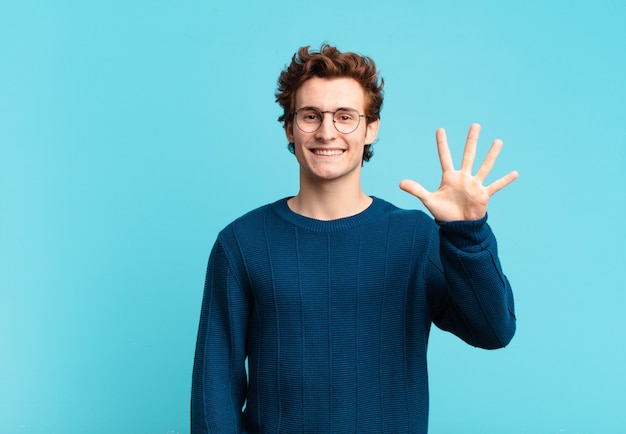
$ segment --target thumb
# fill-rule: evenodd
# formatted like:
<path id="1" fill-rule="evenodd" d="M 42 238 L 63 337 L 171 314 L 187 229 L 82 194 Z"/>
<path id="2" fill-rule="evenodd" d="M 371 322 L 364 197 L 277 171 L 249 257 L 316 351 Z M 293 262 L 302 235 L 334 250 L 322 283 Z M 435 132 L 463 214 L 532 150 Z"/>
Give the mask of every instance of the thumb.
<path id="1" fill-rule="evenodd" d="M 427 190 L 415 181 L 406 179 L 401 181 L 399 187 L 406 192 L 415 196 L 419 199 L 423 201 L 429 193 Z"/>

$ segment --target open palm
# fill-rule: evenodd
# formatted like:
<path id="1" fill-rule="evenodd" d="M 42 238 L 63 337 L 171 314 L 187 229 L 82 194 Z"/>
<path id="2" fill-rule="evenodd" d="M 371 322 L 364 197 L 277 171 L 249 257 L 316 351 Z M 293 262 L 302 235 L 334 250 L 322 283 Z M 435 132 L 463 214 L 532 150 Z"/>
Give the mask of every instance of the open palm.
<path id="1" fill-rule="evenodd" d="M 403 180 L 400 184 L 400 188 L 420 199 L 436 220 L 443 222 L 461 220 L 476 220 L 482 218 L 486 215 L 488 202 L 494 194 L 518 178 L 518 171 L 513 171 L 486 186 L 482 184 L 493 167 L 503 145 L 502 140 L 494 140 L 488 153 L 475 175 L 471 174 L 476 154 L 477 143 L 481 125 L 471 124 L 468 134 L 460 170 L 455 170 L 447 140 L 445 130 L 440 128 L 436 133 L 436 139 L 442 171 L 441 183 L 437 191 L 429 192 L 417 182 L 412 180 Z"/>

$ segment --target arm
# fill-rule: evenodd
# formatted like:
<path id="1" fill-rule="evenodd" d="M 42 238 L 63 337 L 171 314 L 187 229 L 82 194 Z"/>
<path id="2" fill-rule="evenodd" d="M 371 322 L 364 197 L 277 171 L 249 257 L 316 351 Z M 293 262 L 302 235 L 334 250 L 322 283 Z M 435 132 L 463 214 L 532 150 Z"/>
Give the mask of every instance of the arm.
<path id="1" fill-rule="evenodd" d="M 191 405 L 191 434 L 218 432 L 241 433 L 242 408 L 245 400 L 247 383 L 245 368 L 246 353 L 245 348 L 248 310 L 246 296 L 231 267 L 222 245 L 218 239 L 211 253 L 207 270 L 193 371 Z"/>
<path id="2" fill-rule="evenodd" d="M 496 240 L 486 221 L 486 217 L 476 221 L 462 221 L 439 224 L 439 238 L 434 237 L 430 258 L 431 264 L 426 269 L 427 274 L 429 307 L 436 325 L 440 328 L 453 333 L 471 345 L 488 349 L 493 349 L 506 346 L 513 337 L 516 327 L 513 296 L 510 284 L 503 272 L 498 258 Z"/>
<path id="3" fill-rule="evenodd" d="M 515 320 L 511 287 L 503 273 L 498 257 L 495 237 L 486 223 L 487 205 L 492 196 L 517 178 L 519 173 L 514 171 L 486 186 L 482 185 L 493 166 L 502 147 L 502 141 L 495 140 L 476 174 L 472 176 L 472 170 L 480 128 L 479 124 L 472 124 L 469 130 L 460 170 L 455 170 L 444 129 L 438 129 L 436 136 L 438 150 L 442 171 L 442 180 L 438 190 L 431 193 L 415 181 L 403 180 L 399 187 L 421 200 L 439 224 L 439 242 L 433 241 L 431 261 L 426 277 L 432 289 L 429 300 L 435 323 L 441 328 L 454 333 L 472 345 L 488 348 L 495 348 L 507 345 L 515 332 Z"/>

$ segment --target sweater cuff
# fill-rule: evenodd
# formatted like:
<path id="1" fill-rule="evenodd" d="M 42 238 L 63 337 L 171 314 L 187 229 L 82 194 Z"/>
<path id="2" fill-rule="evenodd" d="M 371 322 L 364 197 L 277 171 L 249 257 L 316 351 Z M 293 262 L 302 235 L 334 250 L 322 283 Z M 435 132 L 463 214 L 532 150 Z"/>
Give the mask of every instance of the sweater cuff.
<path id="1" fill-rule="evenodd" d="M 487 223 L 487 214 L 482 219 L 467 221 L 435 222 L 439 225 L 440 231 L 440 235 L 444 237 L 454 246 L 459 249 L 470 249 L 473 247 L 482 247 L 493 235 L 491 229 Z"/>

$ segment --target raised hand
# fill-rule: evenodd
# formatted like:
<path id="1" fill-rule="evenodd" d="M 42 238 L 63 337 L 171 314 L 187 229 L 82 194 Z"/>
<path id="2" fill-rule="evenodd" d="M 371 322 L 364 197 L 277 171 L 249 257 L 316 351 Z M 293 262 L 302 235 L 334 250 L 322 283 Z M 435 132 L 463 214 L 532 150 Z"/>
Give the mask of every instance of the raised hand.
<path id="1" fill-rule="evenodd" d="M 488 202 L 494 194 L 518 178 L 518 171 L 513 171 L 484 187 L 483 182 L 493 167 L 503 145 L 502 141 L 498 139 L 494 141 L 487 155 L 475 175 L 472 175 L 472 167 L 475 159 L 477 143 L 481 125 L 471 124 L 468 134 L 460 170 L 455 170 L 447 141 L 445 130 L 441 128 L 436 131 L 436 139 L 442 171 L 441 183 L 437 191 L 431 193 L 414 180 L 403 180 L 400 184 L 400 188 L 420 199 L 436 220 L 444 222 L 460 220 L 477 220 L 483 218 L 486 214 Z"/>

